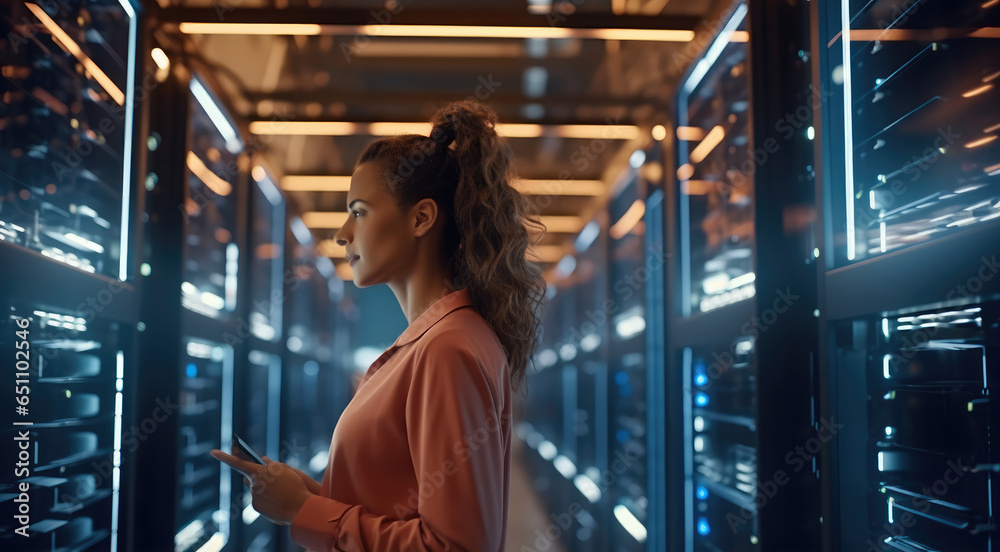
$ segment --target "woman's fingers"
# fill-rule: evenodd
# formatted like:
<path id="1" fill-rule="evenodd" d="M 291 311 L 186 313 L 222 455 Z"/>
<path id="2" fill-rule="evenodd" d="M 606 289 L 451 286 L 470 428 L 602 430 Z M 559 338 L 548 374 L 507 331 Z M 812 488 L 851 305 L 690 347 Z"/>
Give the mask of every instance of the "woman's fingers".
<path id="1" fill-rule="evenodd" d="M 211 456 L 246 475 L 253 475 L 257 472 L 255 470 L 260 468 L 260 466 L 254 463 L 246 461 L 217 449 L 214 449 L 210 452 Z"/>

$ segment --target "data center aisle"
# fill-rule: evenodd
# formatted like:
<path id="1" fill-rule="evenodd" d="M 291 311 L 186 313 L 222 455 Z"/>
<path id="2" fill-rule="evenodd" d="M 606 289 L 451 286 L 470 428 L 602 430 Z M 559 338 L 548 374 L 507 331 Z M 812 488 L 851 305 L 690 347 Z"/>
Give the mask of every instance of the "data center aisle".
<path id="1" fill-rule="evenodd" d="M 525 444 L 515 433 L 512 437 L 512 456 L 509 515 L 506 548 L 507 552 L 541 551 L 550 552 L 566 552 L 565 547 L 557 540 L 553 541 L 543 536 L 552 521 L 538 493 L 534 488 L 532 476 L 524 462 L 523 455 Z M 512 425 L 516 426 L 519 420 L 515 417 Z"/>

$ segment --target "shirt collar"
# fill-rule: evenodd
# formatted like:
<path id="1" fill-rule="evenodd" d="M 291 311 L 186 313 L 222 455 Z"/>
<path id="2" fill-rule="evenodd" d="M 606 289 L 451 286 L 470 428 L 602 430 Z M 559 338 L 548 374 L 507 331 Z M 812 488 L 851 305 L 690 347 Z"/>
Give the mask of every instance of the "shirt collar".
<path id="1" fill-rule="evenodd" d="M 454 310 L 473 305 L 468 289 L 462 289 L 453 292 L 439 299 L 420 315 L 414 322 L 409 325 L 393 344 L 395 348 L 413 342 L 424 334 L 428 329 Z"/>

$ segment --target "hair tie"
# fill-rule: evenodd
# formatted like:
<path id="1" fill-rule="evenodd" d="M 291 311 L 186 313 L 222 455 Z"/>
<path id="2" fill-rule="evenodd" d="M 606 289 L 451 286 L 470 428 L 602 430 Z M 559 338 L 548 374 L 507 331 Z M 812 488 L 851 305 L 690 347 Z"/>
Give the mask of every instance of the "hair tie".
<path id="1" fill-rule="evenodd" d="M 432 130 L 430 136 L 431 139 L 442 147 L 446 148 L 455 140 L 457 133 L 452 116 L 448 116 L 446 120 L 436 125 Z"/>

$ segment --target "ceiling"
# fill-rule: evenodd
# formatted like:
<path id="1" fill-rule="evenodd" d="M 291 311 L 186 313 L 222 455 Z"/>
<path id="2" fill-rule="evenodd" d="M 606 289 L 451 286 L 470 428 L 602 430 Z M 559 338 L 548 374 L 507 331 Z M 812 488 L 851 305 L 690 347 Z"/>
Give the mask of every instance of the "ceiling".
<path id="1" fill-rule="evenodd" d="M 548 274 L 562 254 L 570 252 L 575 234 L 606 202 L 609 189 L 635 149 L 648 145 L 651 127 L 670 122 L 670 103 L 677 80 L 699 48 L 700 35 L 692 41 L 614 40 L 587 37 L 592 29 L 671 30 L 702 31 L 703 19 L 716 11 L 716 0 L 574 0 L 550 4 L 545 0 L 486 0 L 473 3 L 442 0 L 222 0 L 161 0 L 154 11 L 157 43 L 205 71 L 245 132 L 253 121 L 336 122 L 359 123 L 342 135 L 310 135 L 297 128 L 292 135 L 263 133 L 250 144 L 260 147 L 267 166 L 283 186 L 292 175 L 349 175 L 362 148 L 374 138 L 374 122 L 426 122 L 436 109 L 453 100 L 476 98 L 496 110 L 502 123 L 541 125 L 501 133 L 532 135 L 509 138 L 522 186 L 534 186 L 530 199 L 550 231 L 540 238 L 536 252 Z M 387 36 L 408 25 L 425 30 L 427 25 L 517 27 L 519 35 L 537 35 L 571 29 L 564 38 L 482 38 L 474 28 L 472 37 Z M 180 23 L 218 23 L 317 24 L 312 35 L 216 34 L 220 28 L 194 30 Z M 345 211 L 345 191 L 285 191 L 292 210 L 300 213 Z M 338 248 L 329 246 L 335 228 L 311 228 L 322 252 L 332 257 L 342 278 L 351 276 Z M 275 27 L 238 28 L 258 33 Z"/>

